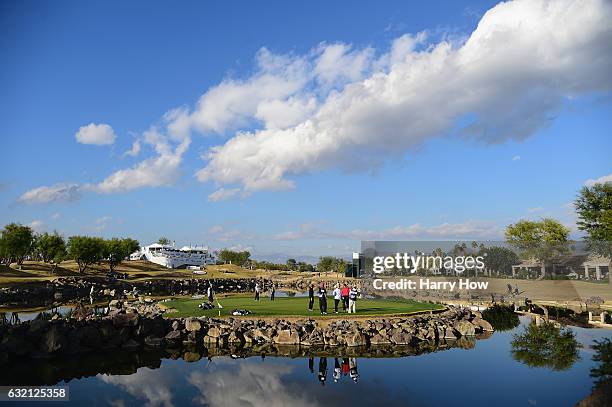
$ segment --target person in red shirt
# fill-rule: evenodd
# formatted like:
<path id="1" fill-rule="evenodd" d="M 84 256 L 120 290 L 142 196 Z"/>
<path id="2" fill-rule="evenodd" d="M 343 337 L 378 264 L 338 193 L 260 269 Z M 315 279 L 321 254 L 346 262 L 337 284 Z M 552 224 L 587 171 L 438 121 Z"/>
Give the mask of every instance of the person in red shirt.
<path id="1" fill-rule="evenodd" d="M 348 307 L 349 300 L 349 296 L 350 290 L 346 283 L 344 283 L 342 288 L 341 291 L 341 295 L 343 307 L 344 312 L 345 311 L 347 311 Z"/>

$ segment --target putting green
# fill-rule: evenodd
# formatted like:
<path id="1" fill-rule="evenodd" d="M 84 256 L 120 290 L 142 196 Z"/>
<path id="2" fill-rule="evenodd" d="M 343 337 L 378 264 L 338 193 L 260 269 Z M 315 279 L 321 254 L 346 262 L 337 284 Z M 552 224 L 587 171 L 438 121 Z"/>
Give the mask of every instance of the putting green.
<path id="1" fill-rule="evenodd" d="M 208 301 L 204 299 L 177 299 L 163 303 L 166 307 L 176 310 L 176 312 L 168 312 L 165 316 L 172 318 L 198 316 L 219 316 L 219 310 L 222 316 L 230 316 L 233 309 L 244 309 L 250 311 L 252 316 L 321 316 L 319 312 L 318 299 L 315 298 L 315 311 L 308 311 L 308 298 L 300 297 L 279 297 L 274 301 L 262 296 L 260 301 L 255 301 L 252 296 L 233 296 L 224 298 L 219 298 L 218 301 L 223 308 L 218 308 L 216 299 L 215 303 L 216 309 L 204 310 L 197 308 L 199 304 Z M 357 316 L 395 314 L 405 314 L 433 310 L 439 310 L 445 308 L 439 304 L 425 303 L 406 300 L 362 299 L 357 301 Z M 339 314 L 335 314 L 333 307 L 334 301 L 328 298 L 328 313 L 325 317 L 333 317 L 353 315 L 342 311 L 341 303 L 339 307 Z"/>

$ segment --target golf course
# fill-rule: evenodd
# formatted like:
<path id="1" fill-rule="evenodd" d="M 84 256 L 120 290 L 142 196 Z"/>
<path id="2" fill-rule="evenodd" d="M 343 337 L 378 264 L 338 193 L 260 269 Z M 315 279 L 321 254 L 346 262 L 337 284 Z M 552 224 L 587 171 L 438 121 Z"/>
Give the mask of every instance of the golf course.
<path id="1" fill-rule="evenodd" d="M 251 296 L 238 295 L 219 298 L 214 303 L 215 309 L 202 309 L 197 306 L 208 301 L 204 299 L 175 299 L 163 303 L 168 310 L 164 316 L 171 318 L 209 316 L 209 317 L 228 316 L 232 315 L 232 311 L 236 309 L 249 311 L 251 316 L 263 317 L 276 316 L 308 316 L 324 318 L 332 318 L 352 316 L 397 315 L 404 315 L 427 311 L 444 310 L 444 305 L 422 302 L 417 302 L 408 300 L 364 299 L 357 301 L 357 314 L 349 314 L 343 311 L 340 304 L 338 314 L 334 314 L 333 301 L 328 300 L 328 315 L 320 315 L 317 300 L 313 311 L 308 311 L 308 298 L 302 297 L 279 297 L 272 301 L 268 298 L 262 296 L 261 300 L 257 301 Z"/>

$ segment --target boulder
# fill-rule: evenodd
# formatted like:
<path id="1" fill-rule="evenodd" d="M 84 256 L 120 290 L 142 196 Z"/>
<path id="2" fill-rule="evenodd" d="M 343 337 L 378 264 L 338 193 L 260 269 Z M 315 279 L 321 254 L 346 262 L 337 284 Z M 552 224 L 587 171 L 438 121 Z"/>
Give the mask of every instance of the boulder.
<path id="1" fill-rule="evenodd" d="M 163 346 L 163 342 L 164 342 L 163 338 L 152 336 L 147 336 L 144 341 L 146 346 L 148 347 L 155 348 L 159 348 Z"/>
<path id="2" fill-rule="evenodd" d="M 367 339 L 366 337 L 363 333 L 356 331 L 352 332 L 351 332 L 346 335 L 346 345 L 350 347 L 367 345 Z"/>
<path id="3" fill-rule="evenodd" d="M 475 334 L 475 326 L 471 323 L 467 321 L 463 320 L 462 320 L 455 322 L 453 326 L 456 331 L 462 336 L 474 336 Z"/>
<path id="4" fill-rule="evenodd" d="M 166 340 L 172 341 L 176 341 L 181 339 L 182 337 L 182 332 L 180 331 L 170 331 L 165 337 Z"/>
<path id="5" fill-rule="evenodd" d="M 47 353 L 52 353 L 57 352 L 61 350 L 66 346 L 67 340 L 64 331 L 55 323 L 46 333 L 43 337 L 43 341 L 42 346 L 43 351 Z"/>
<path id="6" fill-rule="evenodd" d="M 384 337 L 379 334 L 376 334 L 371 337 L 370 338 L 369 342 L 373 345 L 385 344 L 389 344 L 390 342 L 391 341 Z"/>
<path id="7" fill-rule="evenodd" d="M 274 338 L 274 342 L 278 344 L 299 344 L 300 340 L 298 332 L 294 329 L 282 329 L 284 330 L 279 330 L 277 334 Z"/>
<path id="8" fill-rule="evenodd" d="M 472 319 L 471 323 L 481 330 L 484 331 L 488 332 L 492 332 L 495 330 L 494 329 L 491 324 L 487 321 L 481 318 L 477 318 Z"/>
<path id="9" fill-rule="evenodd" d="M 410 344 L 412 340 L 412 336 L 406 333 L 399 331 L 395 331 L 391 337 L 391 342 L 397 345 L 408 345 Z"/>
<path id="10" fill-rule="evenodd" d="M 201 325 L 200 321 L 196 319 L 190 318 L 185 321 L 185 329 L 189 332 L 193 332 L 198 331 L 201 329 Z"/>
<path id="11" fill-rule="evenodd" d="M 127 313 L 123 314 L 117 314 L 113 316 L 112 320 L 114 327 L 121 327 L 134 326 L 138 325 L 139 315 L 135 313 Z"/>
<path id="12" fill-rule="evenodd" d="M 122 348 L 131 350 L 140 348 L 140 344 L 136 341 L 134 339 L 130 339 L 121 345 Z"/>
<path id="13" fill-rule="evenodd" d="M 217 338 L 221 336 L 221 332 L 219 328 L 216 326 L 210 326 L 207 332 L 207 336 L 214 338 Z"/>

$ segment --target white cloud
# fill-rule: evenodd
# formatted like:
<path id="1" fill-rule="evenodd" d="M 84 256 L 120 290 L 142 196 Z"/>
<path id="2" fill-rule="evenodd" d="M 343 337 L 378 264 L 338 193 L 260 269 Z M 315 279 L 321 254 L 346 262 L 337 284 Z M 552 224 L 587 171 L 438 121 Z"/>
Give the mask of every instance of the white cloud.
<path id="1" fill-rule="evenodd" d="M 168 375 L 161 369 L 151 369 L 144 367 L 139 369 L 136 373 L 129 375 L 98 375 L 97 378 L 105 383 L 113 385 L 125 391 L 142 402 L 142 405 L 148 407 L 174 407 L 172 390 L 173 384 L 170 380 Z"/>
<path id="2" fill-rule="evenodd" d="M 214 225 L 208 229 L 208 233 L 213 234 L 217 234 L 223 232 L 224 228 L 223 226 L 219 225 Z"/>
<path id="3" fill-rule="evenodd" d="M 604 184 L 610 182 L 612 182 L 612 174 L 608 174 L 610 175 L 603 176 L 599 178 L 595 179 L 590 179 L 585 182 L 585 186 L 589 186 L 590 187 L 596 184 Z"/>
<path id="4" fill-rule="evenodd" d="M 60 213 L 55 213 L 51 215 L 51 219 L 55 220 L 60 219 L 61 216 Z"/>
<path id="5" fill-rule="evenodd" d="M 256 56 L 257 68 L 256 74 L 245 80 L 227 79 L 218 85 L 208 90 L 200 99 L 194 111 L 187 117 L 184 112 L 179 116 L 183 126 L 190 126 L 204 133 L 210 132 L 223 133 L 227 130 L 250 124 L 262 103 L 268 103 L 274 100 L 282 100 L 295 94 L 302 89 L 308 80 L 308 68 L 304 59 L 286 56 L 274 55 L 263 47 Z M 178 125 L 174 122 L 170 122 L 173 128 Z"/>
<path id="6" fill-rule="evenodd" d="M 133 146 L 122 155 L 125 156 L 130 156 L 134 157 L 138 155 L 140 153 L 141 149 L 141 144 L 140 140 L 135 140 L 132 145 Z"/>
<path id="7" fill-rule="evenodd" d="M 312 224 L 303 224 L 296 230 L 292 230 L 272 236 L 272 240 L 300 240 L 315 239 L 319 240 L 334 239 L 361 240 L 386 240 L 409 239 L 493 239 L 500 238 L 503 234 L 501 229 L 496 225 L 490 222 L 476 221 L 468 221 L 461 223 L 445 223 L 433 226 L 424 226 L 418 223 L 407 226 L 397 226 L 381 230 L 371 230 L 357 229 L 349 231 L 333 231 L 321 229 Z"/>
<path id="8" fill-rule="evenodd" d="M 91 145 L 109 145 L 114 143 L 116 136 L 111 126 L 102 123 L 98 124 L 91 123 L 87 125 L 80 127 L 75 136 L 78 143 Z"/>
<path id="9" fill-rule="evenodd" d="M 36 188 L 26 192 L 19 197 L 17 201 L 21 203 L 30 204 L 41 204 L 61 201 L 66 202 L 77 200 L 80 196 L 80 186 L 77 184 L 71 184 L 62 183 L 51 186 L 45 186 Z"/>
<path id="10" fill-rule="evenodd" d="M 519 155 L 515 155 L 514 157 L 513 155 L 512 161 L 519 161 L 521 160 L 521 156 Z"/>
<path id="11" fill-rule="evenodd" d="M 34 220 L 27 225 L 28 226 L 36 232 L 40 232 L 43 230 L 44 226 L 44 222 L 40 220 Z"/>
<path id="12" fill-rule="evenodd" d="M 532 208 L 528 208 L 528 212 L 531 213 L 541 212 L 545 209 L 542 207 L 534 207 Z"/>
<path id="13" fill-rule="evenodd" d="M 247 197 L 249 194 L 246 192 L 240 191 L 242 190 L 238 188 L 224 189 L 226 188 L 221 188 L 208 195 L 208 201 L 214 202 L 221 201 L 233 198 L 237 196 L 243 197 Z"/>
<path id="14" fill-rule="evenodd" d="M 203 96 L 194 117 L 199 117 L 200 130 L 221 130 L 250 123 L 261 103 L 270 104 L 269 99 L 282 101 L 297 95 L 302 99 L 310 94 L 322 98 L 315 109 L 301 122 L 291 127 L 269 126 L 253 131 L 240 131 L 223 145 L 212 148 L 205 157 L 207 163 L 196 175 L 200 181 L 229 185 L 246 191 L 286 189 L 295 186 L 290 176 L 333 168 L 370 169 L 389 159 L 396 158 L 433 137 L 446 135 L 455 130 L 464 137 L 476 139 L 486 143 L 496 143 L 511 139 L 520 141 L 547 124 L 551 116 L 565 101 L 589 92 L 608 92 L 612 86 L 612 27 L 612 3 L 601 0 L 518 0 L 499 4 L 487 12 L 467 40 L 457 45 L 444 41 L 419 48 L 425 36 L 402 36 L 393 43 L 390 51 L 372 62 L 371 51 L 349 51 L 346 45 L 338 44 L 305 57 L 285 57 L 284 64 L 300 66 L 296 81 L 280 81 L 284 86 L 269 85 L 271 90 L 283 90 L 262 95 L 263 79 L 269 76 L 259 73 L 245 82 L 226 81 Z M 341 89 L 322 94 L 322 86 L 311 91 L 312 83 L 321 83 L 329 73 L 350 80 Z M 322 66 L 318 76 L 303 79 L 300 75 L 310 56 L 312 66 Z M 345 72 L 341 66 L 348 55 L 360 55 L 363 61 Z M 458 123 L 464 118 L 473 118 L 470 123 L 458 129 Z M 249 99 L 236 110 L 230 106 L 241 99 Z M 211 102 L 213 93 L 216 99 L 232 99 L 223 103 Z M 280 60 L 284 57 L 268 57 Z"/>
<path id="15" fill-rule="evenodd" d="M 180 175 L 180 166 L 184 154 L 187 150 L 191 141 L 189 137 L 185 138 L 174 148 L 170 142 L 164 135 L 160 134 L 155 127 L 144 133 L 144 141 L 155 149 L 157 156 L 146 159 L 130 168 L 119 170 L 109 176 L 100 183 L 93 185 L 88 185 L 86 189 L 101 193 L 113 193 L 129 191 L 134 189 L 146 187 L 155 187 L 172 185 Z"/>
<path id="16" fill-rule="evenodd" d="M 302 407 L 319 405 L 319 403 L 309 395 L 304 386 L 293 386 L 287 384 L 286 379 L 293 370 L 292 366 L 277 363 L 269 364 L 255 364 L 244 361 L 222 364 L 217 358 L 214 363 L 205 371 L 194 371 L 187 376 L 187 382 L 196 387 L 199 393 L 193 401 L 197 404 L 215 406 L 265 406 L 274 407 L 287 406 Z"/>

